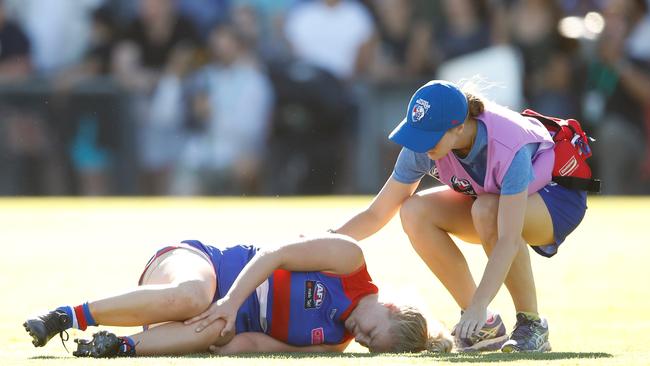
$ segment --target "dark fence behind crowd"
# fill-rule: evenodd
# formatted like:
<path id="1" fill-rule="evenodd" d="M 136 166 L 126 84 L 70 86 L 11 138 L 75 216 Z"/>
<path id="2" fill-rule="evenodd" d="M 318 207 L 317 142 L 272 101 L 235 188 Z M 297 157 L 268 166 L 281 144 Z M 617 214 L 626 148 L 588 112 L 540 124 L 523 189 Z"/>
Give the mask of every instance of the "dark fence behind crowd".
<path id="1" fill-rule="evenodd" d="M 36 79 L 14 84 L 0 84 L 0 132 L 5 138 L 0 151 L 0 196 L 105 194 L 118 195 L 137 195 L 146 193 L 141 187 L 142 168 L 139 164 L 137 126 L 132 97 L 108 77 L 87 81 L 63 92 L 44 79 Z M 334 111 L 324 111 L 306 101 L 279 100 L 264 162 L 262 178 L 254 188 L 247 191 L 233 189 L 220 192 L 226 194 L 258 194 L 275 195 L 349 193 L 369 193 L 377 191 L 390 174 L 400 148 L 387 140 L 388 133 L 405 116 L 405 107 L 412 93 L 422 82 L 414 81 L 379 83 L 356 83 L 346 92 L 350 107 L 328 106 Z M 338 120 L 321 120 L 309 114 L 329 115 Z M 314 100 L 322 100 L 323 96 L 314 96 Z M 319 127 L 316 123 L 328 124 Z"/>

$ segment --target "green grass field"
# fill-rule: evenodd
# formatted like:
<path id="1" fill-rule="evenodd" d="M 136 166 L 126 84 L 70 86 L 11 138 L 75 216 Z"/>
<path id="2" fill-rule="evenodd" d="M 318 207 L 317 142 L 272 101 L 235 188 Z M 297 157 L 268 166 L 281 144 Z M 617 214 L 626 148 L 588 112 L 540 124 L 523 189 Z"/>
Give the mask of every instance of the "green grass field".
<path id="1" fill-rule="evenodd" d="M 65 351 L 57 336 L 44 348 L 34 348 L 22 327 L 23 320 L 31 314 L 65 304 L 76 304 L 118 291 L 135 284 L 144 264 L 157 248 L 184 239 L 196 238 L 210 244 L 247 243 L 261 244 L 297 235 L 320 232 L 341 222 L 368 203 L 369 197 L 347 198 L 326 198 L 212 199 L 0 199 L 0 235 L 3 252 L 0 256 L 0 365 L 214 365 L 285 365 L 326 364 L 336 366 L 372 363 L 376 365 L 478 364 L 508 361 L 512 364 L 537 365 L 650 365 L 650 234 L 650 199 L 630 198 L 592 198 L 583 224 L 567 240 L 556 257 L 549 260 L 533 255 L 540 309 L 549 320 L 553 353 L 532 355 L 509 355 L 498 353 L 474 355 L 368 355 L 359 345 L 352 345 L 345 354 L 332 356 L 306 355 L 283 355 L 218 358 L 207 355 L 195 355 L 178 358 L 155 358 L 100 360 L 75 359 Z M 460 315 L 451 298 L 415 254 L 401 228 L 398 219 L 394 219 L 385 229 L 362 243 L 370 271 L 386 298 L 398 298 L 418 305 L 428 314 L 452 326 Z M 485 263 L 482 248 L 463 243 L 461 247 L 478 279 Z M 514 311 L 506 291 L 502 289 L 491 307 L 501 312 L 509 328 L 514 324 Z M 71 339 L 83 334 L 72 330 Z M 135 329 L 121 329 L 119 333 L 127 333 Z"/>

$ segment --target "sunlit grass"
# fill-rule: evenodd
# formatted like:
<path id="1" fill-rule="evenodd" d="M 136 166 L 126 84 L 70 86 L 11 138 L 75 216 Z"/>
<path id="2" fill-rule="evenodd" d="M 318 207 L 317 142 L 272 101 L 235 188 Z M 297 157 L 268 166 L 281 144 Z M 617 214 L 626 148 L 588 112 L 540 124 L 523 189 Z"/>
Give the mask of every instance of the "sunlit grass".
<path id="1" fill-rule="evenodd" d="M 351 346 L 346 354 L 334 356 L 310 355 L 280 355 L 215 358 L 208 355 L 192 355 L 180 358 L 151 358 L 108 360 L 79 360 L 66 353 L 57 337 L 44 348 L 33 348 L 21 325 L 25 317 L 35 312 L 65 304 L 78 304 L 134 285 L 145 262 L 158 247 L 186 239 L 198 239 L 210 244 L 256 243 L 260 245 L 298 235 L 321 232 L 340 223 L 370 201 L 370 197 L 247 199 L 237 198 L 165 199 L 0 199 L 0 237 L 3 250 L 0 260 L 0 365 L 65 365 L 69 364 L 154 365 L 253 365 L 261 363 L 275 365 L 327 364 L 336 366 L 365 364 L 388 365 L 401 364 L 418 365 L 467 363 L 490 364 L 507 361 L 520 365 L 646 365 L 650 363 L 650 286 L 650 239 L 647 228 L 650 218 L 650 199 L 591 199 L 584 223 L 565 243 L 556 257 L 549 260 L 532 254 L 541 312 L 549 319 L 553 352 L 546 354 L 506 355 L 499 353 L 472 355 L 369 355 L 358 345 Z M 383 231 L 362 243 L 371 273 L 386 296 L 418 304 L 430 315 L 451 326 L 459 318 L 459 311 L 449 296 L 412 250 L 397 220 L 393 220 Z M 514 311 L 506 291 L 502 290 L 490 308 L 501 312 L 509 328 L 514 324 Z M 485 260 L 482 250 L 476 246 L 461 244 L 476 277 L 480 276 Z M 135 329 L 120 329 L 119 333 L 129 333 Z M 81 334 L 72 330 L 71 339 Z"/>

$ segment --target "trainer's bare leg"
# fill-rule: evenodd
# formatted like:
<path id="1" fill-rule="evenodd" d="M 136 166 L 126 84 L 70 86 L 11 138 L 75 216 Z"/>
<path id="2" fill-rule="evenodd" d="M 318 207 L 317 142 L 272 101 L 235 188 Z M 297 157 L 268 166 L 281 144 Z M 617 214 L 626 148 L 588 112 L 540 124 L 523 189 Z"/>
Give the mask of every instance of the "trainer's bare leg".
<path id="1" fill-rule="evenodd" d="M 512 264 L 505 280 L 505 284 L 512 298 L 516 311 L 522 312 L 538 313 L 536 290 L 527 243 L 534 245 L 545 245 L 553 242 L 553 228 L 550 215 L 540 195 L 536 193 L 529 196 L 524 221 L 524 227 L 522 233 L 522 237 L 519 241 L 519 250 Z M 498 238 L 497 223 L 499 200 L 499 195 L 488 195 L 478 197 L 472 207 L 472 218 L 485 252 L 489 256 Z"/>
<path id="2" fill-rule="evenodd" d="M 470 304 L 476 288 L 465 258 L 450 236 L 452 234 L 467 242 L 479 243 L 480 239 L 472 223 L 471 208 L 474 201 L 471 197 L 458 193 L 446 187 L 438 187 L 420 192 L 406 200 L 399 211 L 403 228 L 408 236 L 413 247 L 430 269 L 448 290 L 461 309 L 467 308 Z"/>

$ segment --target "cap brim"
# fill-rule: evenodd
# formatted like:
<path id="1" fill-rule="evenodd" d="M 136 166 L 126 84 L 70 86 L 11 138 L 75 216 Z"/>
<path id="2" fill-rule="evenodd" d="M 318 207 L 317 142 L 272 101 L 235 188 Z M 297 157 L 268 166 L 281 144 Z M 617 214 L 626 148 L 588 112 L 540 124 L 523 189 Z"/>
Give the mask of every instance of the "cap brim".
<path id="1" fill-rule="evenodd" d="M 428 131 L 414 128 L 413 125 L 408 123 L 406 118 L 389 134 L 389 139 L 394 142 L 405 147 L 410 150 L 420 153 L 427 152 L 436 146 L 446 131 Z"/>

